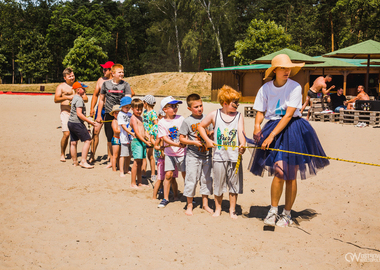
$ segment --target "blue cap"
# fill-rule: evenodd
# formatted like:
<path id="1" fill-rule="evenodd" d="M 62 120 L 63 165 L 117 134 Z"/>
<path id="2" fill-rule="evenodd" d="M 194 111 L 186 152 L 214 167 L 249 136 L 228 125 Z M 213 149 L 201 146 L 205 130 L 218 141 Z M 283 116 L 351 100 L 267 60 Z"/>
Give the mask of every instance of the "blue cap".
<path id="1" fill-rule="evenodd" d="M 87 88 L 88 86 L 83 83 L 79 81 L 78 81 L 82 86 L 83 88 Z"/>
<path id="2" fill-rule="evenodd" d="M 120 101 L 120 108 L 124 106 L 129 105 L 131 104 L 132 98 L 128 96 L 123 97 Z"/>

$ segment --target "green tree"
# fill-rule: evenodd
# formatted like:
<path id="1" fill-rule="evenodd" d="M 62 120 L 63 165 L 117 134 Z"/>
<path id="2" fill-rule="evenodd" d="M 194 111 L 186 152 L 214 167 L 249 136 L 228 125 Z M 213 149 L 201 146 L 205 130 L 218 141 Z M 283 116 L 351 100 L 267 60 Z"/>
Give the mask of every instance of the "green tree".
<path id="1" fill-rule="evenodd" d="M 278 26 L 275 22 L 268 20 L 266 23 L 262 20 L 258 20 L 254 19 L 251 22 L 247 30 L 245 40 L 238 40 L 235 44 L 235 50 L 231 52 L 230 56 L 236 57 L 240 65 L 244 65 L 259 57 L 266 55 L 286 47 L 289 45 L 291 39 L 290 35 L 285 33 L 285 29 L 281 26 Z"/>
<path id="2" fill-rule="evenodd" d="M 346 47 L 369 39 L 380 40 L 380 31 L 379 27 L 380 21 L 380 1 L 374 0 L 370 1 L 364 0 L 338 0 L 332 10 L 333 15 L 343 22 L 339 31 L 336 31 L 338 49 Z"/>
<path id="3" fill-rule="evenodd" d="M 23 34 L 24 30 L 24 14 L 22 9 L 20 3 L 13 0 L 5 0 L 0 2 L 0 50 L 7 59 L 3 64 L 3 68 L 7 71 L 6 74 L 10 74 L 12 77 L 12 83 L 15 83 L 15 78 L 17 70 L 16 65 L 16 56 L 19 50 L 20 40 Z"/>
<path id="4" fill-rule="evenodd" d="M 227 40 L 230 34 L 235 35 L 230 31 L 234 26 L 236 15 L 234 11 L 236 5 L 235 1 L 225 0 L 195 0 L 196 4 L 197 2 L 201 8 L 201 11 L 207 18 L 211 27 L 208 33 L 211 33 L 211 37 L 214 41 L 217 47 L 217 53 L 219 56 L 220 67 L 225 67 L 224 51 L 224 47 L 226 47 L 223 42 L 223 40 Z"/>
<path id="5" fill-rule="evenodd" d="M 98 41 L 94 38 L 90 38 L 78 37 L 75 41 L 73 46 L 65 57 L 63 61 L 63 66 L 69 66 L 73 68 L 77 78 L 83 81 L 96 80 L 100 72 L 99 64 L 107 60 L 107 55 L 98 44 Z"/>
<path id="6" fill-rule="evenodd" d="M 18 69 L 21 74 L 29 78 L 36 79 L 41 79 L 46 77 L 49 72 L 49 67 L 52 61 L 52 57 L 44 37 L 39 33 L 35 30 L 31 31 L 20 43 L 20 50 L 17 55 L 17 59 L 16 61 L 19 65 Z"/>
<path id="7" fill-rule="evenodd" d="M 6 58 L 3 54 L 0 54 L 0 83 L 2 82 L 1 77 L 4 76 L 5 71 L 6 69 L 4 68 L 6 63 L 7 63 Z"/>

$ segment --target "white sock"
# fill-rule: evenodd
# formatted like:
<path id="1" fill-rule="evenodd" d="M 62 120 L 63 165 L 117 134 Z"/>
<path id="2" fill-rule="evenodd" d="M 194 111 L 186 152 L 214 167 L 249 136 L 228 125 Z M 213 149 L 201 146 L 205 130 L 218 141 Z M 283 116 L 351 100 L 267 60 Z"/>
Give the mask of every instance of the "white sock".
<path id="1" fill-rule="evenodd" d="M 268 211 L 276 214 L 278 213 L 278 207 L 271 206 L 270 210 Z"/>
<path id="2" fill-rule="evenodd" d="M 291 210 L 285 210 L 284 208 L 283 213 L 284 215 L 291 216 Z"/>

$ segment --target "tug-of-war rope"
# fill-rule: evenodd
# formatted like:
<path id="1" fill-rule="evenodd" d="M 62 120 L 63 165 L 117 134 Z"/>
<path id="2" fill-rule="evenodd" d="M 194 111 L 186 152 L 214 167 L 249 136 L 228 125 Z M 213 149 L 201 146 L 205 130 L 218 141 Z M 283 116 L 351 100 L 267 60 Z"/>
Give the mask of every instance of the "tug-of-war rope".
<path id="1" fill-rule="evenodd" d="M 304 153 L 297 152 L 285 150 L 270 148 L 265 149 L 265 150 L 281 152 L 293 154 L 306 156 L 320 158 L 345 162 L 359 164 L 380 167 L 380 164 L 369 163 L 363 162 L 355 161 L 332 157 L 315 155 Z M 239 155 L 235 169 L 235 174 L 237 174 L 240 164 L 242 157 L 241 153 Z M 259 146 L 242 146 L 242 148 L 261 149 L 261 147 Z M 223 147 L 227 147 L 238 148 L 238 146 L 233 146 L 217 144 L 213 144 L 216 146 Z"/>

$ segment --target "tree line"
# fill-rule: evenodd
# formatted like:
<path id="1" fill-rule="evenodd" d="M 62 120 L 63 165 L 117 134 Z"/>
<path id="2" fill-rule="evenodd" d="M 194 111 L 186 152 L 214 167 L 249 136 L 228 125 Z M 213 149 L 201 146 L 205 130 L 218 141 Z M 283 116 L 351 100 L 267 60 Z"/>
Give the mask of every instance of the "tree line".
<path id="1" fill-rule="evenodd" d="M 380 0 L 374 0 L 237 0 L 126 0 L 119 2 L 108 0 L 81 0 L 65 1 L 43 0 L 0 0 L 0 77 L 7 83 L 40 82 L 54 82 L 62 80 L 62 71 L 67 66 L 73 67 L 78 78 L 82 80 L 95 80 L 101 73 L 99 64 L 109 60 L 123 64 L 126 77 L 156 72 L 196 72 L 208 68 L 247 64 L 254 59 L 286 47 L 313 56 L 319 55 L 369 39 L 379 40 Z"/>

